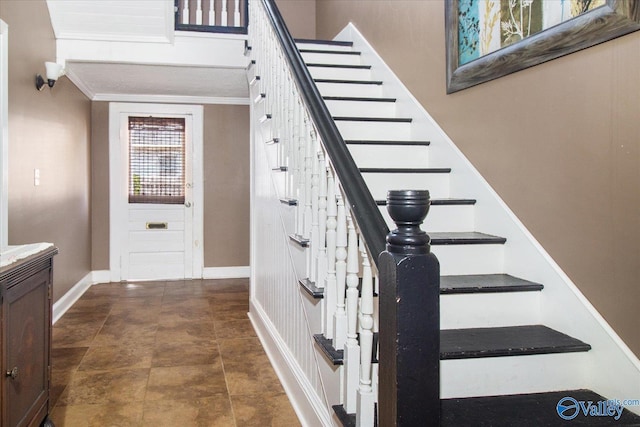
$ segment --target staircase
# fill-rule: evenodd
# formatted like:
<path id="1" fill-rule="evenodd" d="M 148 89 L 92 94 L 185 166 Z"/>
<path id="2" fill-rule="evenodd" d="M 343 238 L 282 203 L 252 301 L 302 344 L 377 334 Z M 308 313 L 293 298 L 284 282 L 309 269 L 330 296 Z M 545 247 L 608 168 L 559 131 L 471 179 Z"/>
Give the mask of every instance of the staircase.
<path id="1" fill-rule="evenodd" d="M 571 422 L 577 425 L 640 425 L 639 408 L 631 404 L 616 417 L 582 413 L 578 403 L 640 396 L 640 364 L 592 307 L 393 74 L 352 25 L 332 41 L 296 40 L 297 48 L 367 188 L 388 228 L 397 228 L 385 210 L 388 190 L 425 189 L 431 193 L 431 208 L 423 227 L 431 239 L 431 249 L 440 261 L 440 364 L 441 426 L 545 426 Z M 289 77 L 271 73 L 279 66 L 253 48 L 249 73 L 255 119 L 254 141 L 265 153 L 273 184 L 272 193 L 284 202 L 277 207 L 286 233 L 291 235 L 286 248 L 301 294 L 299 306 L 307 325 L 303 328 L 313 339 L 317 352 L 298 364 L 316 361 L 316 366 L 306 370 L 322 404 L 334 408 L 331 424 L 368 426 L 375 424 L 375 409 L 367 409 L 374 417 L 360 414 L 369 393 L 377 394 L 377 350 L 376 310 L 366 312 L 369 285 L 375 305 L 379 283 L 367 284 L 371 266 L 367 249 L 372 249 L 355 212 L 344 214 L 344 242 L 337 241 L 337 252 L 360 249 L 360 256 L 336 255 L 338 264 L 345 261 L 345 287 L 329 287 L 339 266 L 320 267 L 331 247 L 329 235 L 335 227 L 340 236 L 340 207 L 358 208 L 347 200 L 348 182 L 336 185 L 337 213 L 331 211 L 333 172 L 329 151 L 304 112 L 296 116 L 296 98 L 271 94 L 277 90 L 297 92 Z M 350 319 L 375 318 L 371 331 L 358 322 L 358 343 L 342 337 L 341 314 L 360 295 L 358 314 L 344 314 Z M 258 295 L 252 303 L 258 313 L 253 323 L 269 315 Z M 310 141 L 311 148 L 284 147 L 285 140 Z M 373 333 L 372 352 L 362 337 Z M 294 125 L 291 131 L 280 130 L 287 122 Z M 275 336 L 287 332 L 275 326 Z M 278 351 L 288 353 L 284 341 Z M 599 372 L 614 365 L 615 372 Z M 358 380 L 357 369 L 366 371 Z M 261 289 L 260 278 L 253 286 Z M 360 352 L 353 358 L 353 348 Z"/>

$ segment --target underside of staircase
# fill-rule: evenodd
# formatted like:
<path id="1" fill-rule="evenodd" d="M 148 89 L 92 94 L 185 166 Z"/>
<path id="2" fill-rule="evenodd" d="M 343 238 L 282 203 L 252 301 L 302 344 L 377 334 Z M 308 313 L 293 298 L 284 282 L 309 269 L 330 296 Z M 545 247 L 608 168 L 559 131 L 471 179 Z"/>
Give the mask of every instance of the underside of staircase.
<path id="1" fill-rule="evenodd" d="M 383 90 L 385 82 L 372 77 L 371 66 L 361 59 L 361 53 L 353 49 L 351 42 L 342 41 L 296 40 L 299 50 L 370 191 L 380 208 L 390 229 L 396 228 L 386 212 L 386 191 L 397 189 L 428 189 L 431 194 L 431 209 L 423 227 L 430 236 L 432 249 L 446 263 L 466 263 L 471 256 L 483 259 L 503 249 L 507 238 L 474 229 L 473 212 L 479 201 L 471 194 L 449 187 L 449 176 L 457 172 L 445 164 L 432 164 L 429 160 L 430 141 L 413 137 L 411 117 L 398 116 L 395 107 L 396 100 Z M 440 286 L 442 298 L 450 299 L 452 304 L 442 303 L 441 361 L 467 360 L 485 358 L 531 358 L 537 355 L 547 355 L 539 363 L 556 363 L 548 356 L 591 351 L 589 344 L 545 325 L 527 323 L 527 308 L 523 306 L 524 318 L 519 320 L 513 307 L 499 307 L 502 303 L 510 301 L 514 304 L 537 304 L 536 294 L 544 291 L 544 284 L 496 271 L 484 274 L 446 274 L 442 276 Z M 563 397 L 595 402 L 607 399 L 592 391 L 583 389 L 559 388 L 540 393 L 524 393 L 477 397 L 446 398 L 441 400 L 442 426 L 550 426 L 562 423 L 556 406 Z M 455 328 L 457 312 L 449 312 L 459 306 L 454 299 L 480 296 L 472 309 L 483 324 L 490 317 L 505 317 L 514 324 L 488 321 L 500 326 Z M 640 425 L 640 417 L 626 410 L 616 422 L 610 417 L 584 417 L 570 421 L 577 425 Z M 324 356 L 334 365 L 342 364 L 342 355 L 322 333 L 314 337 Z M 304 290 L 315 298 L 323 298 L 322 288 L 305 278 L 299 281 Z M 333 407 L 343 425 L 355 425 L 355 414 L 347 414 L 340 404 Z M 506 377 L 496 378 L 497 382 L 515 381 Z M 457 268 L 445 266 L 443 270 L 453 273 Z M 445 370 L 442 381 L 448 380 Z M 501 376 L 500 371 L 490 375 Z M 375 353 L 371 356 L 377 362 Z"/>

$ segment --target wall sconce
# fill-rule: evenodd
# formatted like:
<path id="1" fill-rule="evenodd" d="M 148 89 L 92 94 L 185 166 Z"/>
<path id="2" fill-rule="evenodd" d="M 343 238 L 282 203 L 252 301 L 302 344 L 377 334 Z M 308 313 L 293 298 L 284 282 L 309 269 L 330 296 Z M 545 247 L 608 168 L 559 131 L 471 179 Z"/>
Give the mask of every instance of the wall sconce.
<path id="1" fill-rule="evenodd" d="M 46 71 L 47 85 L 51 88 L 53 87 L 57 79 L 63 75 L 64 75 L 64 71 L 63 66 L 54 62 L 45 62 Z M 45 82 L 43 78 L 40 74 L 37 74 L 35 80 L 35 84 L 38 91 L 40 91 L 44 88 Z"/>

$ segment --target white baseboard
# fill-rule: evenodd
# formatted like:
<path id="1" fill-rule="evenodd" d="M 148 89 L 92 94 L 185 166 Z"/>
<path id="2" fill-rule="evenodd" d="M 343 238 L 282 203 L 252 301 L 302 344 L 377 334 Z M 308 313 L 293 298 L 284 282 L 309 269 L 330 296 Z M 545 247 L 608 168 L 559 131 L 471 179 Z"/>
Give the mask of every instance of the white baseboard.
<path id="1" fill-rule="evenodd" d="M 250 278 L 250 266 L 235 266 L 233 267 L 207 267 L 203 268 L 203 279 L 214 279 L 237 278 Z"/>
<path id="2" fill-rule="evenodd" d="M 333 420 L 325 405 L 313 391 L 313 386 L 307 379 L 304 373 L 286 344 L 278 334 L 276 329 L 258 302 L 251 298 L 249 317 L 268 357 L 302 425 L 311 427 L 319 426 L 332 427 L 336 425 Z"/>
<path id="3" fill-rule="evenodd" d="M 66 312 L 92 285 L 100 283 L 106 283 L 110 282 L 110 270 L 96 270 L 90 272 L 53 304 L 53 308 L 52 323 L 55 324 Z"/>
<path id="4" fill-rule="evenodd" d="M 92 284 L 107 283 L 111 282 L 111 274 L 110 270 L 96 270 L 91 272 L 92 278 Z"/>
<path id="5" fill-rule="evenodd" d="M 93 283 L 93 272 L 89 272 L 75 285 L 53 304 L 52 324 L 55 324 L 66 312 L 89 288 Z"/>

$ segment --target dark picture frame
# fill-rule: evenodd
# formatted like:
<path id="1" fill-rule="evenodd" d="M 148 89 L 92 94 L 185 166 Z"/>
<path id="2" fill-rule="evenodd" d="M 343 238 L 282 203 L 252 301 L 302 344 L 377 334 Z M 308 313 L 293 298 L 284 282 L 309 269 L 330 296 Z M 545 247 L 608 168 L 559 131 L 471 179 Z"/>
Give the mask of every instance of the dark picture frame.
<path id="1" fill-rule="evenodd" d="M 459 63 L 458 41 L 459 31 L 459 0 L 445 0 L 445 15 L 447 70 L 447 93 L 450 94 L 548 61 L 604 42 L 635 31 L 640 30 L 640 0 L 607 0 L 604 5 L 525 38 L 515 43 L 480 57 L 464 64 Z"/>

